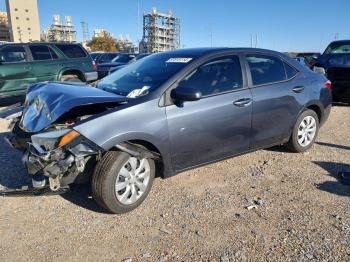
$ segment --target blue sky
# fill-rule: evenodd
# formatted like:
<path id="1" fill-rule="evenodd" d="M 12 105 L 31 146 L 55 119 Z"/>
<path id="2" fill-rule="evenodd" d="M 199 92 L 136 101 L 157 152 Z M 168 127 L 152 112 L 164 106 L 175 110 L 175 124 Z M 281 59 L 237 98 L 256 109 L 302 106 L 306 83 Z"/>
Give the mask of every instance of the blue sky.
<path id="1" fill-rule="evenodd" d="M 78 31 L 78 39 L 82 39 L 82 31 L 80 23 L 83 20 L 89 23 L 90 36 L 94 28 L 105 28 L 117 36 L 121 34 L 129 34 L 132 40 L 136 42 L 138 33 L 142 34 L 142 13 L 156 7 L 159 12 L 166 12 L 170 9 L 181 19 L 181 46 L 188 47 L 211 46 L 211 31 L 213 35 L 213 46 L 250 46 L 250 35 L 258 34 L 258 47 L 284 51 L 322 51 L 330 41 L 334 40 L 336 33 L 342 39 L 350 39 L 350 0 L 344 0 L 248 0 L 104 0 L 38 0 L 41 28 L 45 28 L 51 23 L 53 14 L 71 15 Z M 138 1 L 140 6 L 140 29 L 137 28 Z M 5 10 L 5 0 L 0 0 L 0 10 Z"/>

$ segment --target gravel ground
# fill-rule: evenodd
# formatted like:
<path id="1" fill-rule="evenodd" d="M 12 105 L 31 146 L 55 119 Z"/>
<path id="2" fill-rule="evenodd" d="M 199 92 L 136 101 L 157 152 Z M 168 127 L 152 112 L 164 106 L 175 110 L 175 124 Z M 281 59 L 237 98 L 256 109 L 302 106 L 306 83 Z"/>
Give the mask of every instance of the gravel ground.
<path id="1" fill-rule="evenodd" d="M 335 106 L 327 123 L 321 130 L 317 143 L 310 151 L 303 154 L 288 153 L 278 147 L 241 156 L 183 173 L 166 180 L 157 179 L 149 196 L 141 207 L 130 213 L 118 216 L 105 213 L 92 201 L 88 186 L 78 186 L 64 196 L 8 198 L 0 198 L 0 261 L 313 261 L 350 261 L 350 187 L 341 185 L 335 178 L 336 172 L 350 167 L 350 107 Z M 20 160 L 21 155 L 2 142 L 4 133 L 0 133 L 0 184 L 4 186 L 20 185 L 26 183 L 26 176 Z M 0 124 L 0 132 L 4 132 L 6 124 L 3 120 Z"/>

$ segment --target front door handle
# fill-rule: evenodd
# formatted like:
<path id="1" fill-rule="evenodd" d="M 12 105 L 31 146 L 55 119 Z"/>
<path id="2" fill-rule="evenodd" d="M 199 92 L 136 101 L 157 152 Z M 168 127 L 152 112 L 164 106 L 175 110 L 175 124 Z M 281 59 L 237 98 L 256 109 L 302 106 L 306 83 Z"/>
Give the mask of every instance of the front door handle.
<path id="1" fill-rule="evenodd" d="M 252 99 L 250 98 L 243 98 L 238 100 L 237 100 L 234 102 L 232 103 L 236 106 L 240 107 L 244 107 L 248 106 L 252 103 Z"/>
<path id="2" fill-rule="evenodd" d="M 304 91 L 303 90 L 306 88 L 303 86 L 297 86 L 293 88 L 292 91 L 296 93 L 300 93 Z"/>

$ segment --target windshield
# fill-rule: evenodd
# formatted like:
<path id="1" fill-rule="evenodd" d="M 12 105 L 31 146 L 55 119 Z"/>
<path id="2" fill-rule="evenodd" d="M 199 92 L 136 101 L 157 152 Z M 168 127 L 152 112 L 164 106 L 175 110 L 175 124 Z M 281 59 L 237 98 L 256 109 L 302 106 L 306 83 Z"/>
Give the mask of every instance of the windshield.
<path id="1" fill-rule="evenodd" d="M 330 46 L 326 49 L 325 54 L 339 54 L 350 53 L 350 41 L 348 42 L 336 43 L 330 44 Z"/>
<path id="2" fill-rule="evenodd" d="M 121 54 L 120 54 L 118 55 L 113 59 L 112 58 L 112 62 L 127 63 L 136 56 L 131 55 Z"/>
<path id="3" fill-rule="evenodd" d="M 147 94 L 155 90 L 171 77 L 178 72 L 192 61 L 194 57 L 165 54 L 159 53 L 146 57 L 126 66 L 106 77 L 98 84 L 98 88 L 124 96 L 134 97 Z"/>
<path id="4" fill-rule="evenodd" d="M 93 60 L 95 60 L 103 54 L 99 53 L 91 53 L 90 55 Z"/>

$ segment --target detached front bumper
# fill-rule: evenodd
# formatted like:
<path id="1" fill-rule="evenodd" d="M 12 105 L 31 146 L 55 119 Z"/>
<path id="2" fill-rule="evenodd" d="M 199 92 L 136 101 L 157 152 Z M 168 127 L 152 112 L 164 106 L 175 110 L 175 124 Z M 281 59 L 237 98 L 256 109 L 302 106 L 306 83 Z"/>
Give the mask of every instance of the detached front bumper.
<path id="1" fill-rule="evenodd" d="M 54 191 L 58 190 L 75 182 L 76 178 L 80 175 L 90 175 L 84 173 L 87 164 L 90 159 L 94 161 L 95 157 L 101 153 L 99 148 L 84 139 L 79 139 L 70 144 L 50 151 L 45 151 L 42 147 L 30 142 L 27 145 L 27 149 L 24 154 L 22 160 L 24 165 L 27 170 L 28 174 L 34 177 L 41 176 L 46 182 L 48 181 L 51 190 Z M 36 183 L 41 186 L 45 184 L 43 181 Z"/>

